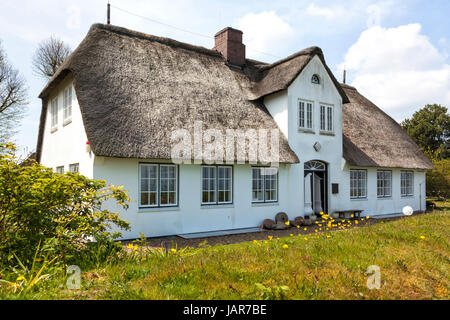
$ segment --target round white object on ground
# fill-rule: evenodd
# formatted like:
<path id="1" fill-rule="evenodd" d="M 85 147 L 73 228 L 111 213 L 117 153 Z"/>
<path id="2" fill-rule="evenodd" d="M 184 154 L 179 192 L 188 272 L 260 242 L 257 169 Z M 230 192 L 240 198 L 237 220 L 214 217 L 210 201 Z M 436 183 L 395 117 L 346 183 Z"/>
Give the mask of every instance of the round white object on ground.
<path id="1" fill-rule="evenodd" d="M 412 207 L 410 206 L 405 206 L 402 210 L 403 214 L 407 216 L 411 216 L 412 215 L 414 211 Z"/>

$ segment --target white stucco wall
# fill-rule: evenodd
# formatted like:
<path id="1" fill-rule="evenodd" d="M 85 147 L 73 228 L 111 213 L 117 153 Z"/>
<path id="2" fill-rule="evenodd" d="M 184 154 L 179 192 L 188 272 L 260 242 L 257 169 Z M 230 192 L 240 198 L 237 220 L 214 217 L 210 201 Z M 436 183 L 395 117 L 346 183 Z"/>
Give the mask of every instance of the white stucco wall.
<path id="1" fill-rule="evenodd" d="M 255 227 L 260 226 L 263 220 L 267 218 L 274 218 L 277 212 L 288 210 L 288 203 L 287 178 L 288 173 L 287 166 L 281 165 L 279 172 L 279 196 L 278 203 L 252 204 L 252 173 L 250 165 L 233 165 L 234 178 L 233 183 L 233 204 L 225 205 L 201 206 L 201 165 L 179 165 L 179 206 L 175 208 L 162 208 L 140 209 L 138 204 L 139 178 L 139 163 L 168 163 L 161 161 L 96 157 L 94 165 L 94 179 L 107 179 L 108 183 L 118 186 L 123 184 L 132 199 L 128 211 L 121 211 L 121 216 L 131 223 L 133 230 L 123 233 L 123 239 L 138 238 L 142 232 L 146 237 L 151 237 L 228 229 Z M 107 207 L 116 212 L 118 207 L 110 202 Z"/>
<path id="2" fill-rule="evenodd" d="M 88 141 L 82 120 L 80 108 L 76 97 L 75 90 L 72 91 L 72 122 L 65 125 L 63 123 L 63 91 L 70 85 L 72 85 L 72 78 L 69 76 L 55 88 L 50 96 L 47 110 L 41 156 L 41 164 L 55 170 L 58 166 L 64 166 L 66 172 L 69 170 L 69 164 L 79 163 L 79 172 L 89 178 L 93 178 L 93 161 L 94 157 L 93 153 L 86 152 L 86 142 Z M 58 95 L 58 121 L 57 130 L 52 133 L 51 122 L 51 101 Z"/>

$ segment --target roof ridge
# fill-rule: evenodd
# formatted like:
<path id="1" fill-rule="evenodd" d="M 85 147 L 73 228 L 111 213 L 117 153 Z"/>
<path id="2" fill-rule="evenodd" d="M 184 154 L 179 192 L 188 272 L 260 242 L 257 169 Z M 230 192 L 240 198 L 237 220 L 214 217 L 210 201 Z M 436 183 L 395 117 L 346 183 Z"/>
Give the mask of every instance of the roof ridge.
<path id="1" fill-rule="evenodd" d="M 209 49 L 201 46 L 194 45 L 176 40 L 166 37 L 161 37 L 137 31 L 118 26 L 98 23 L 92 25 L 89 31 L 90 32 L 95 29 L 104 30 L 127 36 L 140 38 L 141 39 L 152 41 L 171 46 L 178 47 L 189 50 L 213 56 L 222 58 L 222 55 L 217 51 L 213 49 Z"/>
<path id="2" fill-rule="evenodd" d="M 278 65 L 286 62 L 295 58 L 299 56 L 306 55 L 318 54 L 323 56 L 323 52 L 321 48 L 317 46 L 313 46 L 306 48 L 284 58 L 266 66 L 261 67 L 261 70 L 264 70 L 269 69 Z"/>

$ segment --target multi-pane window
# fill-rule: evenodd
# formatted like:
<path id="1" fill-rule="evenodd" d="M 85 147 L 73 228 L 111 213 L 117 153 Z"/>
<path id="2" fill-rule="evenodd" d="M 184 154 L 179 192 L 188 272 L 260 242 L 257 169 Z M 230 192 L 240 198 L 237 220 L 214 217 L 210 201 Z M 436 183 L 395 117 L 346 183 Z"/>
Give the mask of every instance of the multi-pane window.
<path id="1" fill-rule="evenodd" d="M 66 121 L 71 119 L 72 115 L 72 86 L 70 86 L 64 90 L 63 95 L 63 120 Z"/>
<path id="2" fill-rule="evenodd" d="M 166 164 L 140 164 L 140 199 L 139 201 L 140 207 L 154 207 L 177 206 L 178 202 L 178 168 L 176 165 Z"/>
<path id="3" fill-rule="evenodd" d="M 326 131 L 331 132 L 334 130 L 333 125 L 333 106 L 329 106 L 321 105 L 320 108 L 320 130 L 322 131 Z"/>
<path id="4" fill-rule="evenodd" d="M 232 203 L 232 195 L 233 175 L 232 166 L 202 166 L 202 204 L 205 205 L 228 204 Z"/>
<path id="5" fill-rule="evenodd" d="M 74 163 L 76 164 L 70 164 L 69 167 L 69 172 L 74 173 L 79 173 L 79 163 Z"/>
<path id="6" fill-rule="evenodd" d="M 56 129 L 58 124 L 58 98 L 56 98 L 51 101 L 51 109 L 50 107 L 51 115 L 51 127 L 52 129 Z"/>
<path id="7" fill-rule="evenodd" d="M 387 170 L 378 170 L 377 173 L 377 197 L 381 198 L 386 197 L 391 197 L 392 195 L 392 172 Z"/>
<path id="8" fill-rule="evenodd" d="M 413 188 L 414 182 L 414 172 L 412 171 L 401 171 L 401 196 L 405 197 L 406 196 L 413 196 L 414 192 L 414 186 Z"/>
<path id="9" fill-rule="evenodd" d="M 273 168 L 253 167 L 252 170 L 252 202 L 256 203 L 265 202 L 274 202 L 278 201 L 278 168 Z"/>
<path id="10" fill-rule="evenodd" d="M 367 198 L 367 170 L 358 170 L 354 169 L 356 170 L 350 170 L 350 195 L 351 199 Z"/>
<path id="11" fill-rule="evenodd" d="M 60 166 L 56 167 L 56 173 L 63 174 L 64 174 L 64 166 Z"/>
<path id="12" fill-rule="evenodd" d="M 309 102 L 299 101 L 299 128 L 304 129 L 312 129 L 313 127 L 313 106 L 312 102 Z"/>

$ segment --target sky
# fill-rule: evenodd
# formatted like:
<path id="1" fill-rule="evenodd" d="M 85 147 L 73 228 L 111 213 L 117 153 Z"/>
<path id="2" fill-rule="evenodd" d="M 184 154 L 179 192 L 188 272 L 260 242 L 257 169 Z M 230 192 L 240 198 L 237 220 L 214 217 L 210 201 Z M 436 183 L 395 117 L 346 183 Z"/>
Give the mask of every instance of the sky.
<path id="1" fill-rule="evenodd" d="M 317 0 L 313 1 L 299 0 L 264 1 L 214 0 L 115 0 L 111 2 L 111 24 L 158 36 L 168 37 L 181 41 L 210 48 L 214 45 L 214 34 L 225 27 L 230 26 L 242 30 L 247 51 L 247 57 L 267 62 L 274 62 L 312 45 L 321 47 L 328 65 L 338 80 L 342 81 L 343 68 L 347 69 L 347 82 L 399 122 L 411 116 L 426 104 L 438 103 L 450 107 L 450 9 L 450 1 L 446 0 Z M 31 65 L 33 55 L 39 42 L 53 35 L 63 39 L 74 50 L 84 37 L 93 23 L 106 23 L 106 0 L 0 0 L 0 39 L 9 61 L 27 80 L 29 103 L 19 133 L 13 138 L 23 155 L 34 150 L 36 146 L 41 105 L 38 95 L 47 82 L 34 74 Z"/>

